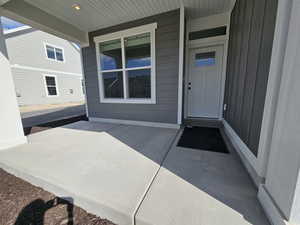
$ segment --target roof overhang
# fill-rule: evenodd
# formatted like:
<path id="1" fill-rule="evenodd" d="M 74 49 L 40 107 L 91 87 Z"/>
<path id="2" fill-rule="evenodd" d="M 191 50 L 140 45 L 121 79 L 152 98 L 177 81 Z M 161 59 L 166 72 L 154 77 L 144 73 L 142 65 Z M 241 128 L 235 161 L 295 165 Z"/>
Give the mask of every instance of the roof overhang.
<path id="1" fill-rule="evenodd" d="M 0 6 L 3 5 L 9 1 L 11 0 L 0 0 Z"/>
<path id="2" fill-rule="evenodd" d="M 188 18 L 195 18 L 230 12 L 235 4 L 235 0 L 159 0 L 155 1 L 149 0 L 103 0 L 99 1 L 93 0 L 50 0 L 0 0 L 3 4 L 0 8 L 0 14 L 30 26 L 53 34 L 68 40 L 84 44 L 88 43 L 88 32 L 94 31 L 98 29 L 104 28 L 131 21 L 173 10 L 183 7 L 186 9 L 186 14 Z M 80 6 L 79 10 L 73 7 L 74 3 Z"/>

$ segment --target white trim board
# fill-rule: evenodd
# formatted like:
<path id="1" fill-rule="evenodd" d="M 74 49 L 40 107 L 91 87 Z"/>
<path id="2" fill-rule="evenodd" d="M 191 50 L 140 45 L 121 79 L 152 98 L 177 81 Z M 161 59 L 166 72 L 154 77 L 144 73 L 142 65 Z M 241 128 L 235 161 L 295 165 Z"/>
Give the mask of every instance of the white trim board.
<path id="1" fill-rule="evenodd" d="M 179 70 L 178 75 L 179 73 L 178 82 L 178 107 L 177 124 L 182 124 L 182 113 L 183 107 L 182 109 L 183 99 L 183 85 L 184 65 L 184 39 L 185 33 L 184 35 L 185 27 L 185 8 L 182 6 L 180 9 L 180 25 L 179 30 L 180 28 L 179 41 Z"/>
<path id="2" fill-rule="evenodd" d="M 86 82 L 86 78 L 83 66 L 81 67 L 82 73 L 82 82 L 84 82 L 84 90 L 85 104 L 86 116 L 89 117 L 88 101 L 87 94 Z M 84 65 L 83 59 L 82 46 L 80 49 L 80 54 L 81 64 Z"/>
<path id="3" fill-rule="evenodd" d="M 20 65 L 18 64 L 13 64 L 12 63 L 11 68 L 24 69 L 28 70 L 39 71 L 49 73 L 63 74 L 68 75 L 80 76 L 80 78 L 82 78 L 82 74 L 69 72 L 59 71 L 55 70 L 51 70 L 44 68 L 33 67 Z"/>
<path id="4" fill-rule="evenodd" d="M 8 29 L 3 31 L 4 35 L 9 34 L 10 34 L 20 31 L 25 30 L 33 28 L 27 25 L 25 25 L 23 26 L 11 29 Z"/>
<path id="5" fill-rule="evenodd" d="M 89 121 L 94 122 L 101 122 L 119 124 L 129 125 L 142 126 L 156 127 L 165 128 L 176 129 L 180 129 L 180 125 L 176 124 L 165 123 L 153 122 L 141 121 L 125 120 L 113 119 L 103 118 L 89 117 Z"/>
<path id="6" fill-rule="evenodd" d="M 240 138 L 229 124 L 224 120 L 221 121 L 223 121 L 224 129 L 226 135 L 229 139 L 234 148 L 237 152 L 246 168 L 252 179 L 258 188 L 263 181 L 263 178 L 259 176 L 258 172 L 257 174 L 258 163 L 257 159 L 246 145 Z"/>
<path id="7" fill-rule="evenodd" d="M 189 56 L 190 49 L 197 48 L 209 47 L 213 46 L 222 45 L 223 47 L 223 54 L 222 77 L 222 81 L 220 95 L 220 104 L 219 115 L 218 119 L 223 120 L 224 98 L 225 94 L 226 72 L 227 64 L 228 48 L 228 44 L 230 29 L 230 21 L 231 13 L 220 13 L 222 14 L 211 15 L 211 16 L 194 19 L 192 19 L 187 22 L 186 33 L 186 39 L 185 44 L 186 50 L 185 52 L 186 56 Z M 218 27 L 221 26 L 227 26 L 226 35 L 206 38 L 195 40 L 189 40 L 189 33 L 191 32 Z M 187 119 L 188 117 L 188 97 L 187 82 L 185 82 L 184 91 L 184 118 Z M 185 72 L 184 79 L 187 80 L 189 71 L 189 57 L 186 57 L 185 60 Z"/>
<path id="8" fill-rule="evenodd" d="M 269 194 L 264 185 L 260 185 L 258 195 L 259 202 L 260 202 L 262 206 L 264 211 L 272 225 L 293 225 L 287 221 L 282 214 L 276 205 L 276 204 L 272 198 Z"/>
<path id="9" fill-rule="evenodd" d="M 124 30 L 95 37 L 94 38 L 96 52 L 97 72 L 98 76 L 99 88 L 100 103 L 119 103 L 146 104 L 156 104 L 156 61 L 155 34 L 155 30 L 157 27 L 157 23 L 152 23 L 150 24 L 136 27 Z M 124 38 L 144 33 L 150 33 L 150 44 L 151 48 L 150 50 L 151 62 L 151 66 L 128 68 L 126 68 L 125 49 L 124 42 Z M 134 70 L 139 70 L 141 69 L 150 69 L 151 71 L 150 77 L 151 81 L 151 98 L 129 98 L 127 71 Z M 122 68 L 115 69 L 111 70 L 104 70 L 101 68 L 99 43 L 105 42 L 112 40 L 120 40 L 121 44 L 122 58 Z M 104 89 L 103 74 L 109 72 L 122 72 L 123 82 L 123 98 L 106 98 L 105 96 Z"/>
<path id="10" fill-rule="evenodd" d="M 94 38 L 94 42 L 98 43 L 101 42 L 116 39 L 120 38 L 120 36 L 131 36 L 147 32 L 150 30 L 154 30 L 157 29 L 157 23 L 152 23 L 150 24 L 144 25 L 131 28 L 115 32 L 99 36 L 95 37 Z"/>

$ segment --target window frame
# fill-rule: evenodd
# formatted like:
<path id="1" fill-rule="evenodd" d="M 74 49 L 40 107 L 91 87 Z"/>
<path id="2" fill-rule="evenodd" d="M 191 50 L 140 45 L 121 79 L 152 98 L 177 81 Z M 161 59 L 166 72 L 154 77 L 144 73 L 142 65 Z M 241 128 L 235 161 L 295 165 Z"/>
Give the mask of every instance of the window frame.
<path id="1" fill-rule="evenodd" d="M 99 87 L 100 103 L 121 103 L 144 104 L 156 104 L 156 67 L 155 44 L 155 31 L 157 28 L 157 23 L 152 23 L 145 25 L 136 27 L 112 33 L 94 37 L 95 46 L 96 50 L 97 72 L 98 76 Z M 150 55 L 151 65 L 149 66 L 138 67 L 130 68 L 126 68 L 125 48 L 124 41 L 125 38 L 145 33 L 150 33 Z M 126 72 L 132 70 L 141 70 L 144 69 L 151 69 L 150 77 L 151 93 L 151 98 L 129 98 L 128 82 Z M 99 44 L 108 41 L 115 40 L 120 38 L 121 42 L 122 62 L 122 69 L 104 70 L 101 69 Z M 105 72 L 122 72 L 123 78 L 123 98 L 105 98 L 104 91 L 104 84 L 102 74 Z"/>
<path id="2" fill-rule="evenodd" d="M 46 95 L 48 97 L 58 97 L 59 95 L 59 90 L 58 86 L 57 77 L 56 75 L 44 74 L 43 75 L 44 83 Z M 54 77 L 55 81 L 55 86 L 51 85 L 47 85 L 46 78 L 47 77 Z M 56 95 L 49 95 L 48 86 L 55 87 L 56 89 Z"/>
<path id="3" fill-rule="evenodd" d="M 47 60 L 53 61 L 61 63 L 65 63 L 65 52 L 63 47 L 58 46 L 44 42 L 45 55 Z M 47 52 L 47 46 L 54 48 L 55 58 L 56 59 L 49 58 Z M 57 60 L 56 55 L 56 49 L 60 49 L 62 52 L 63 57 L 63 61 Z"/>

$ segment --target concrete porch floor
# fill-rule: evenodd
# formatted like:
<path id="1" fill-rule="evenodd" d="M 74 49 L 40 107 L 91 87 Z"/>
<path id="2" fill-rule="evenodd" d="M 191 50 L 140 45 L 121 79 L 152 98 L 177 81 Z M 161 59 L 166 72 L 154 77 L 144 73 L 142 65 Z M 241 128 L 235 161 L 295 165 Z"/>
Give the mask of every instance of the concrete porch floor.
<path id="1" fill-rule="evenodd" d="M 185 224 L 194 225 L 242 225 L 246 224 L 261 225 L 266 225 L 268 222 L 256 197 L 257 192 L 248 175 L 234 153 L 230 154 L 215 153 L 190 149 L 180 148 L 176 146 L 180 131 L 173 129 L 169 129 L 82 121 L 62 127 L 49 130 L 29 136 L 28 144 L 5 150 L 0 152 L 0 166 L 9 172 L 59 196 L 72 198 L 75 204 L 90 212 L 112 221 L 120 225 L 181 225 Z"/>

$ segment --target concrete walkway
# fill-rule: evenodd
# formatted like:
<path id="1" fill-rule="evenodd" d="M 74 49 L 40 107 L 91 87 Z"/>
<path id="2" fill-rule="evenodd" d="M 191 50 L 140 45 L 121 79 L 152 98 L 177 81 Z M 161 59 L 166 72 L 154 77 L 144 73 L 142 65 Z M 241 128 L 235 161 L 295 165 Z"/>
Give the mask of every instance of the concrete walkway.
<path id="1" fill-rule="evenodd" d="M 176 140 L 162 166 L 156 178 L 150 188 L 136 216 L 136 225 L 243 225 L 269 225 L 268 221 L 257 199 L 257 192 L 250 178 L 234 152 L 228 154 L 211 152 L 179 147 L 175 146 L 178 140 Z"/>
<path id="2" fill-rule="evenodd" d="M 29 136 L 29 144 L 5 150 L 0 153 L 0 167 L 18 176 L 59 196 L 72 197 L 74 203 L 90 212 L 121 225 L 243 225 L 249 224 L 258 225 L 268 224 L 256 197 L 257 192 L 244 169 L 234 154 L 228 154 L 214 153 L 176 147 L 178 130 L 170 129 L 123 125 L 103 123 L 79 122 L 73 124 L 35 134 Z"/>

